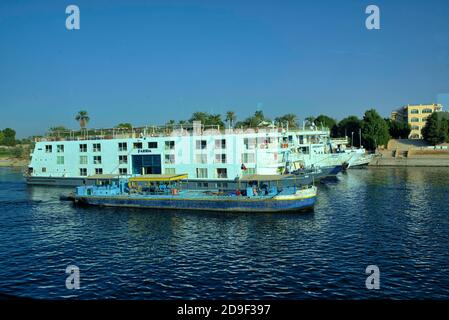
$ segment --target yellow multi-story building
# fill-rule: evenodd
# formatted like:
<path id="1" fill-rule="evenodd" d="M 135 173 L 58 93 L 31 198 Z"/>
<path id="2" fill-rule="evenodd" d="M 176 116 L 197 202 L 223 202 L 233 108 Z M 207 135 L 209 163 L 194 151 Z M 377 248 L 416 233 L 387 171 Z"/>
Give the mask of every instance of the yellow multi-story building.
<path id="1" fill-rule="evenodd" d="M 409 123 L 411 130 L 408 139 L 422 139 L 422 132 L 421 132 L 425 125 L 428 116 L 434 112 L 442 111 L 442 104 L 420 104 L 418 105 L 408 105 L 404 106 L 397 110 L 392 112 L 390 118 L 393 120 L 403 121 Z"/>

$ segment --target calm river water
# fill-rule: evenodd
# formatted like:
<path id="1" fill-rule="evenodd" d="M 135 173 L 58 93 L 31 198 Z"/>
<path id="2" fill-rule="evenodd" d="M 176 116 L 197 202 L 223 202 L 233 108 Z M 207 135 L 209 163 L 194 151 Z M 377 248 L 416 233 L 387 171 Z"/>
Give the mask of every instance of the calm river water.
<path id="1" fill-rule="evenodd" d="M 414 298 L 423 299 L 449 299 L 449 168 L 369 168 L 340 174 L 337 181 L 319 185 L 319 199 L 313 214 L 232 214 L 179 212 L 105 208 L 76 208 L 68 202 L 59 202 L 59 195 L 71 189 L 27 186 L 18 171 L 0 167 L 0 293 L 25 297 L 57 299 L 77 297 L 83 299 L 117 298 L 124 299 L 264 299 L 330 299 Z M 380 270 L 380 290 L 368 290 L 365 285 L 367 265 L 377 265 Z M 80 270 L 80 290 L 70 290 L 65 287 L 67 265 L 77 265 Z"/>

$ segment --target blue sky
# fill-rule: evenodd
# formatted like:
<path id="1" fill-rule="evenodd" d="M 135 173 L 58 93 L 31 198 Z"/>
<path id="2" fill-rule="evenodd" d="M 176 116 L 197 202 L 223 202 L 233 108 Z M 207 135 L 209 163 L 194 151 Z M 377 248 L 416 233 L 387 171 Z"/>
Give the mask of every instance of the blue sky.
<path id="1" fill-rule="evenodd" d="M 449 1 L 376 1 L 231 1 L 37 1 L 0 1 L 0 127 L 14 127 L 20 137 L 42 133 L 51 126 L 60 125 L 77 128 L 74 116 L 79 109 L 87 109 L 91 116 L 90 127 L 109 127 L 121 122 L 130 122 L 135 125 L 162 124 L 171 119 L 188 119 L 193 111 L 221 113 L 234 109 L 240 119 L 252 114 L 258 107 L 271 117 L 286 113 L 296 113 L 300 119 L 310 115 L 326 114 L 339 119 L 352 114 L 361 116 L 366 109 L 374 107 L 385 117 L 393 109 L 405 104 L 435 102 L 438 96 L 449 103 L 447 96 L 441 95 L 449 92 Z M 78 5 L 81 12 L 81 30 L 69 31 L 65 29 L 65 7 L 70 4 Z M 365 29 L 365 7 L 370 4 L 378 5 L 381 12 L 381 30 Z"/>

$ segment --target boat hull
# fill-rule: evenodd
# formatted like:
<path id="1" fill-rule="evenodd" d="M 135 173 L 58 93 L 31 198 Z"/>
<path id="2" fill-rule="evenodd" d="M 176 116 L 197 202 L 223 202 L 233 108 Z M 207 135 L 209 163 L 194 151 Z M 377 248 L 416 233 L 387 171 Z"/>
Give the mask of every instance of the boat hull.
<path id="1" fill-rule="evenodd" d="M 222 199 L 218 200 L 204 199 L 182 199 L 174 197 L 162 199 L 146 198 L 134 198 L 119 196 L 112 197 L 86 196 L 79 196 L 75 197 L 75 203 L 83 205 L 118 207 L 147 208 L 154 209 L 158 209 L 206 211 L 243 212 L 274 212 L 297 211 L 303 211 L 312 209 L 316 201 L 316 195 L 308 197 L 292 199 L 287 198 L 282 200 L 278 199 L 246 199 L 242 200 L 232 199 Z"/>

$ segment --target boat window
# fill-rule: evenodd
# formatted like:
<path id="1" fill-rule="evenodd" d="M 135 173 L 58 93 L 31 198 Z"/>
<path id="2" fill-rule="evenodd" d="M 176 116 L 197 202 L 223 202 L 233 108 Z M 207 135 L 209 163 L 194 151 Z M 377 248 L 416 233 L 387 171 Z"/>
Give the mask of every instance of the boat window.
<path id="1" fill-rule="evenodd" d="M 175 149 L 175 141 L 165 141 L 165 150 L 171 150 Z"/>
<path id="2" fill-rule="evenodd" d="M 57 156 L 57 164 L 60 165 L 64 165 L 64 156 Z"/>
<path id="3" fill-rule="evenodd" d="M 79 151 L 82 152 L 87 152 L 87 144 L 80 144 L 79 147 Z"/>
<path id="4" fill-rule="evenodd" d="M 64 145 L 57 145 L 57 152 L 59 153 L 63 153 L 64 151 Z"/>
<path id="5" fill-rule="evenodd" d="M 119 151 L 127 151 L 127 143 L 125 142 L 119 142 L 118 145 Z"/>
<path id="6" fill-rule="evenodd" d="M 196 143 L 196 149 L 198 150 L 202 149 L 206 149 L 207 147 L 207 141 L 205 140 L 197 140 Z"/>
<path id="7" fill-rule="evenodd" d="M 93 160 L 94 164 L 100 164 L 102 163 L 102 159 L 101 156 L 93 156 Z"/>
<path id="8" fill-rule="evenodd" d="M 195 158 L 196 163 L 205 164 L 207 163 L 207 154 L 197 154 L 196 153 Z"/>
<path id="9" fill-rule="evenodd" d="M 52 151 L 52 145 L 46 145 L 45 148 L 45 152 L 47 153 L 51 153 Z"/>
<path id="10" fill-rule="evenodd" d="M 99 143 L 94 143 L 93 146 L 93 152 L 101 152 L 101 144 Z"/>
<path id="11" fill-rule="evenodd" d="M 142 142 L 135 142 L 133 145 L 134 149 L 142 149 L 143 145 Z"/>
<path id="12" fill-rule="evenodd" d="M 226 139 L 219 139 L 215 140 L 215 148 L 218 149 L 226 149 Z"/>
<path id="13" fill-rule="evenodd" d="M 207 168 L 196 168 L 196 174 L 197 178 L 206 178 L 208 177 L 208 173 Z"/>
<path id="14" fill-rule="evenodd" d="M 175 162 L 175 155 L 173 154 L 167 154 L 169 155 L 165 155 L 165 164 L 174 164 Z"/>
<path id="15" fill-rule="evenodd" d="M 80 156 L 80 164 L 85 165 L 83 164 L 88 164 L 88 157 L 86 156 Z"/>
<path id="16" fill-rule="evenodd" d="M 127 164 L 128 162 L 128 156 L 126 155 L 120 155 L 119 158 L 119 164 Z"/>
<path id="17" fill-rule="evenodd" d="M 157 142 L 149 142 L 148 144 L 148 148 L 151 149 L 156 149 L 158 146 Z"/>
<path id="18" fill-rule="evenodd" d="M 226 154 L 216 154 L 215 157 L 215 163 L 226 163 Z"/>
<path id="19" fill-rule="evenodd" d="M 227 178 L 227 169 L 225 168 L 217 168 L 216 170 L 217 174 L 217 178 Z"/>
<path id="20" fill-rule="evenodd" d="M 80 176 L 87 176 L 87 168 L 81 168 L 79 169 L 80 171 Z"/>

